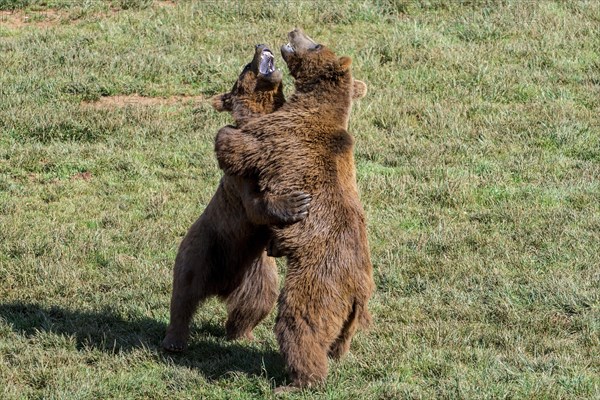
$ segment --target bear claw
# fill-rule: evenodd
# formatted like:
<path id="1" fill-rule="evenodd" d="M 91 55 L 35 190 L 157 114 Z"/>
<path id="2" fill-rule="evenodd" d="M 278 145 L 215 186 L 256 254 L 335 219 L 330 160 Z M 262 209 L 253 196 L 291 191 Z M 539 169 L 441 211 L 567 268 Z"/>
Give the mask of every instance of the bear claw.
<path id="1" fill-rule="evenodd" d="M 312 197 L 310 194 L 304 192 L 298 191 L 290 194 L 285 205 L 283 205 L 284 208 L 282 214 L 283 220 L 288 223 L 297 222 L 307 217 Z"/>
<path id="2" fill-rule="evenodd" d="M 162 343 L 162 345 L 163 349 L 170 352 L 177 353 L 183 352 L 187 348 L 187 344 L 183 341 L 179 340 L 173 340 L 165 338 Z"/>

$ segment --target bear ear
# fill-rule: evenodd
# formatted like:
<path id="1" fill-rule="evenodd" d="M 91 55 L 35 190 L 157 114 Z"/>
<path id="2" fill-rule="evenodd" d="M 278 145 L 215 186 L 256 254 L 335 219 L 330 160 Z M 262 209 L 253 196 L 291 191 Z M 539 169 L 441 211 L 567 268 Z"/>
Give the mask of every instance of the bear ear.
<path id="1" fill-rule="evenodd" d="M 344 71 L 350 68 L 352 61 L 351 57 L 343 56 L 338 59 L 338 60 L 341 67 Z"/>
<path id="2" fill-rule="evenodd" d="M 232 111 L 232 107 L 231 94 L 229 93 L 225 93 L 216 96 L 212 98 L 212 105 L 216 110 L 220 112 L 227 111 Z"/>
<path id="3" fill-rule="evenodd" d="M 366 83 L 360 80 L 358 80 L 354 79 L 353 82 L 352 99 L 359 99 L 365 96 L 367 92 L 367 87 Z"/>

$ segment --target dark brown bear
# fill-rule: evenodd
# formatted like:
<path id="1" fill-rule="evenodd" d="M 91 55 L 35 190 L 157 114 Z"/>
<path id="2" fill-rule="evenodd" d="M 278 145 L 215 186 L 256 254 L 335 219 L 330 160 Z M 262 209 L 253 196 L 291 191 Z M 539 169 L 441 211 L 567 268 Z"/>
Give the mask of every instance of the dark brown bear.
<path id="1" fill-rule="evenodd" d="M 181 243 L 175 262 L 169 326 L 161 346 L 170 351 L 183 351 L 187 345 L 190 321 L 198 304 L 210 296 L 218 296 L 226 300 L 228 308 L 226 327 L 227 338 L 252 337 L 251 331 L 272 309 L 276 301 L 279 288 L 277 270 L 274 260 L 265 254 L 265 247 L 271 236 L 267 225 L 284 225 L 300 220 L 307 215 L 310 196 L 302 192 L 294 191 L 277 195 L 267 192 L 259 193 L 256 177 L 244 178 L 226 175 L 222 179 L 216 193 L 202 214 L 189 230 Z M 238 126 L 244 126 L 251 118 L 274 111 L 284 103 L 281 71 L 275 71 L 273 53 L 262 44 L 256 47 L 254 59 L 243 70 L 231 92 L 214 97 L 213 106 L 220 111 L 233 111 Z"/>
<path id="2" fill-rule="evenodd" d="M 275 330 L 294 387 L 305 387 L 324 380 L 328 369 L 327 357 L 338 358 L 346 353 L 358 325 L 367 325 L 371 319 L 366 306 L 374 287 L 364 213 L 358 194 L 353 153 L 353 138 L 347 132 L 352 97 L 360 90 L 364 95 L 366 86 L 360 82 L 354 83 L 350 69 L 351 59 L 347 57 L 338 58 L 329 48 L 314 42 L 299 29 L 288 34 L 290 43 L 282 47 L 281 52 L 295 81 L 295 93 L 279 110 L 251 121 L 239 129 L 225 127 L 218 132 L 216 150 L 220 166 L 229 173 L 244 176 L 259 176 L 259 189 L 275 194 L 294 192 L 309 192 L 312 196 L 309 215 L 305 219 L 293 225 L 273 227 L 272 234 L 277 248 L 288 257 L 288 268 L 284 286 L 278 301 L 279 309 Z"/>

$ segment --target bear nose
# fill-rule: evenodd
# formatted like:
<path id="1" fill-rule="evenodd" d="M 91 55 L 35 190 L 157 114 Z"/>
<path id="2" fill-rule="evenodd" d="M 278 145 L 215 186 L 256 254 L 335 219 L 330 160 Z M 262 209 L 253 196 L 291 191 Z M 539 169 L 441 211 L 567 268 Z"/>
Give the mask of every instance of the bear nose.
<path id="1" fill-rule="evenodd" d="M 254 47 L 257 49 L 262 48 L 266 46 L 265 44 L 258 44 Z"/>

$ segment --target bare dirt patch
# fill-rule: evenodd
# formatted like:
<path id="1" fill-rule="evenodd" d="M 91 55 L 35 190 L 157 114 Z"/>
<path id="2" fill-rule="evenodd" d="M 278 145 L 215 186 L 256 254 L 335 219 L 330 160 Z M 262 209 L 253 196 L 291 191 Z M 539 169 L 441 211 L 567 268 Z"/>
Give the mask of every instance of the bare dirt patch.
<path id="1" fill-rule="evenodd" d="M 92 179 L 92 173 L 90 172 L 81 172 L 74 175 L 70 178 L 72 181 L 77 180 L 81 180 L 88 181 Z"/>
<path id="2" fill-rule="evenodd" d="M 176 6 L 176 5 L 175 1 L 165 0 L 158 0 L 154 3 L 160 7 L 172 7 Z"/>
<path id="3" fill-rule="evenodd" d="M 68 12 L 64 10 L 48 9 L 38 11 L 8 10 L 0 11 L 0 26 L 8 27 L 12 29 L 17 29 L 31 26 L 43 28 L 57 25 L 64 21 L 74 22 Z M 173 8 L 178 4 L 173 0 L 156 0 L 153 5 L 163 8 Z M 123 10 L 115 7 L 111 7 L 109 13 L 99 13 L 94 15 L 105 18 L 119 13 Z"/>
<path id="4" fill-rule="evenodd" d="M 56 25 L 63 19 L 66 18 L 66 15 L 56 10 L 50 9 L 42 11 L 29 12 L 17 11 L 0 11 L 0 26 L 6 26 L 10 28 L 17 29 L 29 26 L 42 27 L 48 27 Z"/>
<path id="5" fill-rule="evenodd" d="M 82 102 L 83 107 L 88 107 L 102 109 L 118 108 L 130 106 L 157 106 L 172 105 L 180 103 L 187 103 L 191 102 L 196 103 L 203 101 L 205 98 L 202 96 L 195 96 L 181 95 L 166 97 L 146 97 L 138 95 L 118 95 L 112 96 L 101 97 L 99 100 L 91 102 Z"/>

